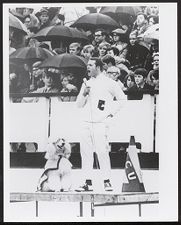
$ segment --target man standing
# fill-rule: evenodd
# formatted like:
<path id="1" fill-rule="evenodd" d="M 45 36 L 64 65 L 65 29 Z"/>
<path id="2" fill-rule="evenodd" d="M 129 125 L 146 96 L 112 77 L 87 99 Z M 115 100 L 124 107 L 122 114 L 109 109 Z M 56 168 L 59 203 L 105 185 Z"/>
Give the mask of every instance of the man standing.
<path id="1" fill-rule="evenodd" d="M 84 177 L 85 181 L 85 185 L 84 185 L 75 190 L 78 191 L 92 191 L 93 189 L 92 183 L 93 175 L 93 152 L 96 152 L 99 162 L 100 167 L 101 177 L 104 181 L 104 191 L 112 191 L 113 189 L 110 182 L 110 174 L 111 170 L 109 154 L 109 146 L 107 136 L 107 124 L 108 118 L 113 117 L 120 109 L 122 105 L 122 100 L 126 100 L 126 96 L 116 82 L 103 74 L 103 63 L 99 58 L 93 57 L 88 62 L 87 69 L 88 75 L 90 78 L 88 81 L 83 83 L 79 94 L 77 98 L 77 106 L 82 109 L 81 114 L 83 121 L 82 126 L 81 141 L 80 145 L 82 161 L 82 170 Z M 114 107 L 115 105 L 113 101 L 114 97 L 119 103 Z"/>

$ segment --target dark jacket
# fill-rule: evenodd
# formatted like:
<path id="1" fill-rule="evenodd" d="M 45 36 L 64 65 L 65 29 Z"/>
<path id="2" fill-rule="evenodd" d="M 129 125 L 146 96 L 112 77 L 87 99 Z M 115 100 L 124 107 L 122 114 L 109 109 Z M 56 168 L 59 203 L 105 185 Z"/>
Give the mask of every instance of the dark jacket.
<path id="1" fill-rule="evenodd" d="M 141 88 L 140 88 L 136 85 L 135 85 L 130 88 L 129 87 L 127 94 L 128 92 L 127 98 L 128 96 L 128 100 L 141 100 L 143 98 L 143 94 L 145 93 L 149 93 L 153 91 L 154 89 L 154 87 L 149 85 L 150 84 L 145 83 L 143 87 Z"/>

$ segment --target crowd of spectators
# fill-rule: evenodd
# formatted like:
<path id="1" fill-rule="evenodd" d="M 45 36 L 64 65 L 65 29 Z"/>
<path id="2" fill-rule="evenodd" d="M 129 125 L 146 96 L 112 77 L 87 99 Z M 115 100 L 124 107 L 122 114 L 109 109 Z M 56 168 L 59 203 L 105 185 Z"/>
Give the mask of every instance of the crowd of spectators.
<path id="1" fill-rule="evenodd" d="M 36 12 L 33 8 L 22 8 L 10 9 L 9 12 L 18 18 L 27 27 L 27 35 L 22 35 L 11 28 L 9 34 L 9 53 L 10 55 L 20 47 L 39 47 L 48 49 L 55 55 L 59 55 L 67 52 L 84 58 L 86 63 L 90 57 L 99 57 L 104 63 L 104 71 L 105 75 L 118 82 L 123 91 L 137 93 L 141 90 L 159 90 L 159 42 L 156 38 L 149 42 L 144 41 L 142 35 L 152 26 L 159 23 L 159 12 L 157 6 L 142 7 L 141 11 L 136 14 L 135 21 L 131 24 L 120 24 L 120 28 L 114 29 L 109 32 L 101 27 L 93 30 L 80 30 L 87 35 L 89 41 L 87 43 L 74 41 L 70 43 L 66 42 L 60 44 L 60 40 L 44 41 L 40 42 L 33 36 L 38 32 L 44 28 L 49 26 L 64 25 L 65 15 L 60 13 L 60 8 L 56 7 L 43 7 L 40 11 Z M 80 89 L 82 81 L 86 74 L 81 74 L 80 70 L 64 69 L 46 69 L 38 68 L 42 61 L 38 61 L 32 64 L 24 63 L 14 63 L 10 61 L 10 73 L 9 77 L 10 93 L 43 93 L 47 92 L 60 93 L 78 93 Z M 62 95 L 61 101 L 75 101 L 75 97 L 71 98 Z M 13 102 L 26 102 L 26 98 L 12 98 Z M 87 7 L 90 14 L 93 7 Z M 134 94 L 127 99 L 134 99 Z M 32 100 L 37 102 L 37 98 Z M 96 12 L 96 7 L 93 11 Z"/>

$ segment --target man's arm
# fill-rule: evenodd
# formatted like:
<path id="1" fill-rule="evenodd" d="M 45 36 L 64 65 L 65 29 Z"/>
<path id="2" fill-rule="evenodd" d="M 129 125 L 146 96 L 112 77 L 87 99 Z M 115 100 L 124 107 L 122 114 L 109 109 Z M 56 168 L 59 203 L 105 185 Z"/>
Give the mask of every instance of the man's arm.
<path id="1" fill-rule="evenodd" d="M 108 117 L 112 117 L 119 112 L 120 109 L 125 105 L 127 101 L 127 97 L 122 90 L 118 83 L 114 81 L 113 84 L 114 82 L 112 89 L 113 96 L 116 98 L 116 102 L 117 104 L 115 108 L 114 106 L 111 110 L 110 115 L 109 113 Z"/>
<path id="2" fill-rule="evenodd" d="M 86 86 L 83 82 L 79 95 L 77 97 L 76 103 L 79 108 L 84 107 L 85 103 L 86 104 L 90 90 L 90 87 Z"/>

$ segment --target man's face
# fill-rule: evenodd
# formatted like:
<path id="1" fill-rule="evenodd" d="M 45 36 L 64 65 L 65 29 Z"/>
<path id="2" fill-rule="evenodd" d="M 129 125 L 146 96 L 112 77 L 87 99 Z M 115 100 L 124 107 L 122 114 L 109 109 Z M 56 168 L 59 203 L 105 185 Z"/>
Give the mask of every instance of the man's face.
<path id="1" fill-rule="evenodd" d="M 134 76 L 136 85 L 140 86 L 141 85 L 144 83 L 144 77 L 140 74 L 135 74 Z"/>
<path id="2" fill-rule="evenodd" d="M 120 38 L 118 34 L 114 33 L 113 34 L 113 41 L 116 42 L 120 40 Z"/>
<path id="3" fill-rule="evenodd" d="M 47 14 L 43 14 L 40 16 L 40 20 L 42 24 L 47 23 L 49 19 L 49 16 Z"/>
<path id="4" fill-rule="evenodd" d="M 75 55 L 79 54 L 79 51 L 77 47 L 71 47 L 70 45 L 69 49 L 69 53 L 73 55 Z"/>
<path id="5" fill-rule="evenodd" d="M 95 42 L 97 43 L 101 43 L 103 40 L 104 39 L 101 31 L 97 31 L 97 33 L 96 31 L 94 35 L 95 37 Z"/>
<path id="6" fill-rule="evenodd" d="M 95 61 L 93 60 L 89 60 L 87 66 L 87 70 L 89 78 L 90 77 L 96 77 L 98 73 L 97 66 L 96 68 Z"/>
<path id="7" fill-rule="evenodd" d="M 145 18 L 144 15 L 138 15 L 137 18 L 137 24 L 138 26 L 142 26 L 145 22 Z"/>
<path id="8" fill-rule="evenodd" d="M 45 85 L 45 87 L 52 87 L 53 85 L 53 79 L 52 75 L 45 74 L 47 75 L 43 76 L 43 78 L 42 79 Z"/>
<path id="9" fill-rule="evenodd" d="M 118 73 L 117 68 L 112 67 L 108 67 L 107 72 L 108 77 L 109 77 L 114 80 L 117 81 L 119 76 L 120 76 L 119 71 Z"/>

